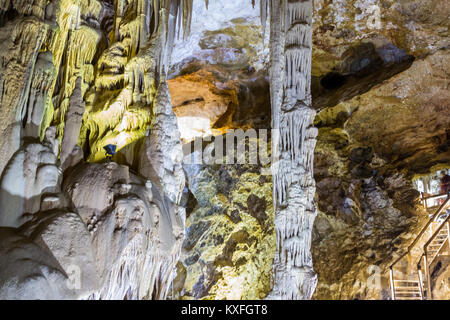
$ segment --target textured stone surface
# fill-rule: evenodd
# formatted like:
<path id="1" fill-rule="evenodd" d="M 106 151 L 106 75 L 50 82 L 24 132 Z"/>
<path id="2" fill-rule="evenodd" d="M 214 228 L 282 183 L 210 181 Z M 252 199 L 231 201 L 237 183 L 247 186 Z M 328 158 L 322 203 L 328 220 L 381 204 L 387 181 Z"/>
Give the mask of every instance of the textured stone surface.
<path id="1" fill-rule="evenodd" d="M 249 70 L 249 66 L 241 68 L 235 64 L 233 68 L 216 65 L 209 65 L 202 62 L 193 61 L 184 66 L 179 76 L 167 81 L 171 92 L 172 104 L 177 117 L 183 143 L 189 143 L 196 137 L 207 137 L 225 133 L 226 129 L 241 128 L 270 128 L 270 104 L 269 85 L 264 72 L 257 72 L 253 70 Z"/>
<path id="2" fill-rule="evenodd" d="M 186 236 L 183 246 L 183 252 L 175 285 L 180 290 L 175 297 L 185 299 L 263 299 L 270 290 L 272 265 L 275 249 L 274 214 L 272 204 L 272 193 L 271 176 L 261 176 L 261 165 L 204 165 L 184 164 L 190 189 L 197 203 L 192 212 L 188 212 Z"/>
<path id="3" fill-rule="evenodd" d="M 313 259 L 319 275 L 319 284 L 315 299 L 389 299 L 387 266 L 412 242 L 418 229 L 426 220 L 426 215 L 416 204 L 418 194 L 410 180 L 415 174 L 427 172 L 432 166 L 449 164 L 447 129 L 450 125 L 447 112 L 448 102 L 446 89 L 448 76 L 448 52 L 439 51 L 423 60 L 416 60 L 409 69 L 393 77 L 364 94 L 320 112 L 315 120 L 320 129 L 316 152 L 315 175 L 317 183 L 320 214 L 315 227 L 313 246 Z M 367 281 L 374 272 L 369 266 L 376 266 L 381 273 L 382 289 L 370 287 Z"/>
<path id="4" fill-rule="evenodd" d="M 167 84 L 161 84 L 156 97 L 155 106 L 153 113 L 154 117 L 151 131 L 144 144 L 143 150 L 140 156 L 139 173 L 143 176 L 153 181 L 160 188 L 161 192 L 175 204 L 179 204 L 185 184 L 185 176 L 182 167 L 183 153 L 180 135 L 177 120 L 171 106 L 169 89 Z"/>
<path id="5" fill-rule="evenodd" d="M 184 210 L 177 206 L 184 186 L 184 175 L 181 170 L 181 147 L 175 121 L 170 129 L 175 141 L 166 141 L 164 129 L 158 133 L 163 143 L 178 144 L 178 156 L 163 158 L 168 174 L 154 177 L 154 183 L 129 172 L 129 167 L 113 164 L 87 164 L 82 160 L 100 161 L 105 158 L 104 145 L 115 144 L 119 149 L 144 136 L 151 124 L 151 114 L 161 111 L 174 119 L 164 80 L 171 43 L 165 36 L 174 37 L 175 19 L 168 23 L 173 31 L 164 30 L 165 16 L 159 17 L 159 2 L 152 19 L 149 6 L 155 2 L 147 2 L 142 6 L 135 0 L 118 7 L 104 1 L 63 1 L 20 3 L 2 2 L 2 84 L 1 104 L 3 116 L 0 125 L 3 136 L 1 170 L 9 160 L 7 169 L 2 173 L 1 203 L 1 226 L 19 227 L 3 233 L 10 239 L 18 232 L 24 239 L 11 254 L 4 247 L 6 264 L 2 269 L 2 298 L 30 298 L 161 299 L 166 298 L 180 253 L 184 232 Z M 76 279 L 77 289 L 70 289 L 66 277 L 82 276 Z M 19 259 L 30 259 L 30 266 L 16 267 Z M 159 82 L 166 98 L 157 100 Z M 149 159 L 157 156 L 159 149 L 146 152 Z M 180 18 L 187 23 L 189 13 L 186 9 Z M 35 280 L 29 273 L 31 267 L 36 268 Z M 48 282 L 54 281 L 54 288 L 47 290 Z M 173 174 L 179 182 L 167 181 Z M 156 124 L 165 127 L 171 122 L 160 123 L 156 120 Z M 17 247 L 5 240 L 12 251 Z M 177 165 L 179 173 L 168 165 Z M 61 187 L 63 169 L 65 181 Z M 175 4 L 173 10 L 183 9 Z M 61 150 L 57 140 L 62 141 Z"/>
<path id="6" fill-rule="evenodd" d="M 0 230 L 0 263 L 2 272 L 0 274 L 0 296 L 2 300 L 6 299 L 10 300 L 21 299 L 73 299 L 77 296 L 67 288 L 66 282 L 68 279 L 59 265 L 52 255 L 45 249 L 39 246 L 10 228 L 1 227 Z"/>
<path id="7" fill-rule="evenodd" d="M 161 195 L 155 185 L 149 181 L 130 173 L 128 167 L 120 166 L 115 163 L 106 164 L 80 164 L 66 172 L 63 187 L 63 195 L 70 201 L 58 202 L 59 206 L 36 212 L 23 224 L 18 228 L 2 228 L 0 235 L 5 238 L 2 242 L 2 271 L 0 281 L 2 298 L 10 299 L 26 299 L 30 298 L 55 299 L 91 298 L 96 299 L 163 299 L 167 296 L 180 254 L 184 231 L 184 221 L 179 217 L 185 213 Z M 17 267 L 23 259 L 29 261 L 21 267 Z M 40 270 L 38 275 L 30 274 L 33 270 Z M 47 290 L 50 281 L 52 288 Z M 69 204 L 67 208 L 63 208 L 65 203 Z"/>
<path id="8" fill-rule="evenodd" d="M 381 38 L 387 39 L 394 45 L 407 51 L 415 56 L 420 56 L 433 53 L 440 49 L 448 46 L 448 31 L 449 23 L 447 18 L 450 8 L 444 0 L 407 1 L 373 0 L 345 0 L 335 1 L 317 0 L 315 4 L 315 18 L 314 23 L 316 31 L 314 38 L 314 44 L 316 48 L 314 57 L 323 61 L 326 59 L 330 61 L 339 57 L 349 46 L 362 40 Z"/>
<path id="9" fill-rule="evenodd" d="M 0 226 L 17 227 L 32 218 L 32 215 L 40 211 L 42 204 L 46 196 L 55 195 L 60 192 L 61 175 L 61 171 L 57 166 L 57 157 L 53 152 L 51 143 L 44 145 L 35 141 L 25 142 L 23 148 L 17 151 L 9 162 L 3 173 L 0 186 Z"/>
<path id="10" fill-rule="evenodd" d="M 315 298 L 375 299 L 388 298 L 387 291 L 370 289 L 368 283 L 372 265 L 381 267 L 383 288 L 387 288 L 386 269 L 394 256 L 409 244 L 418 227 L 423 221 L 423 212 L 414 207 L 418 195 L 409 179 L 419 171 L 425 171 L 434 165 L 449 163 L 448 140 L 445 128 L 449 127 L 446 112 L 447 52 L 444 48 L 448 40 L 445 35 L 448 28 L 441 18 L 448 9 L 442 2 L 409 3 L 346 1 L 334 2 L 320 1 L 315 3 L 312 72 L 313 105 L 321 112 L 315 122 L 320 128 L 315 165 L 320 213 L 314 228 L 313 265 L 318 267 L 319 285 Z M 201 82 L 208 78 L 208 83 L 220 81 L 222 74 L 203 72 L 213 67 L 206 67 L 203 56 L 194 53 L 191 60 L 187 59 L 173 81 L 186 81 L 186 73 Z M 221 53 L 213 39 L 223 39 L 223 48 L 239 48 L 239 38 L 235 39 L 232 31 L 216 27 L 191 41 L 213 46 L 215 54 Z M 369 4 L 380 5 L 382 17 L 381 29 L 373 28 L 374 20 L 370 21 Z M 184 91 L 173 85 L 173 93 L 182 95 L 177 101 L 183 101 Z M 186 103 L 182 114 L 187 117 L 194 103 Z M 208 113 L 203 104 L 201 112 L 209 116 L 214 114 L 214 108 Z M 224 69 L 216 60 L 208 60 L 214 67 Z M 417 15 L 419 7 L 431 8 Z M 247 106 L 244 102 L 239 108 L 245 111 Z M 236 66 L 242 62 L 236 57 Z M 328 261 L 334 268 L 328 268 Z"/>

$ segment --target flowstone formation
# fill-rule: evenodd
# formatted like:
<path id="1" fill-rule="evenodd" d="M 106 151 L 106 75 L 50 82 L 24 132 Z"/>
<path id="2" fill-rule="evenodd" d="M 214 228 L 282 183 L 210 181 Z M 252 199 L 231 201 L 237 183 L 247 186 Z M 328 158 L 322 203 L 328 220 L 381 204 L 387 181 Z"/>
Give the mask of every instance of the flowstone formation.
<path id="1" fill-rule="evenodd" d="M 198 44 L 200 49 L 184 56 L 181 50 L 175 50 L 181 62 L 175 66 L 174 77 L 169 83 L 174 93 L 174 106 L 186 144 L 196 137 L 220 136 L 227 129 L 269 128 L 265 124 L 272 119 L 274 150 L 278 150 L 274 155 L 282 155 L 280 163 L 274 163 L 274 205 L 277 209 L 274 222 L 278 247 L 273 268 L 272 286 L 264 286 L 258 296 L 265 297 L 274 288 L 268 298 L 287 299 L 309 299 L 314 291 L 316 278 L 312 268 L 310 249 L 310 239 L 315 215 L 314 196 L 315 189 L 312 174 L 313 153 L 317 131 L 313 126 L 315 111 L 311 106 L 310 79 L 312 36 L 312 3 L 286 3 L 282 6 L 276 1 L 268 2 L 263 0 L 259 5 L 259 14 L 262 21 L 261 39 L 270 34 L 269 46 L 272 66 L 269 76 L 273 114 L 279 114 L 278 120 L 253 110 L 252 91 L 256 86 L 256 81 L 262 72 L 256 70 L 266 66 L 257 59 L 264 55 L 264 46 L 252 41 L 251 32 L 236 33 L 241 30 L 253 30 L 247 26 L 255 16 L 242 4 L 242 16 L 223 26 L 212 23 L 217 29 L 206 30 Z M 186 296 L 212 297 L 221 295 L 214 286 L 218 283 L 226 284 L 224 291 L 228 292 L 231 280 L 227 280 L 221 269 L 214 261 L 220 260 L 220 254 L 204 248 L 215 241 L 210 229 L 215 230 L 207 224 L 195 231 L 202 239 L 198 253 L 188 258 L 197 261 L 199 256 L 204 265 L 201 270 L 203 274 L 217 274 L 211 279 L 205 276 L 197 284 L 205 287 L 198 291 L 190 284 L 183 288 Z M 248 263 L 237 269 L 234 262 L 230 260 L 237 278 L 245 278 L 248 271 Z M 253 296 L 236 281 L 232 295 Z M 191 261 L 184 261 L 181 269 L 186 270 L 186 277 L 190 277 Z M 213 204 L 198 203 L 194 213 L 207 208 Z M 197 202 L 199 194 L 189 180 L 189 188 Z M 187 222 L 198 226 L 198 218 L 191 214 Z M 271 32 L 265 32 L 269 11 L 271 18 Z M 226 237 L 234 237 L 232 230 L 219 231 Z M 226 4 L 233 16 L 238 5 Z M 241 89 L 244 84 L 247 88 L 249 100 L 241 99 L 246 91 Z M 219 224 L 220 218 L 212 216 L 206 219 Z M 202 119 L 202 125 L 193 127 L 196 119 Z M 210 179 L 208 188 L 215 189 L 215 182 Z M 231 182 L 224 181 L 220 184 L 228 184 L 230 188 L 235 188 Z M 229 200 L 232 205 L 237 200 L 230 196 Z M 251 230 L 250 236 L 261 237 Z M 209 27 L 210 22 L 206 20 L 202 23 Z M 242 38 L 246 39 L 248 44 L 243 45 Z M 208 186 L 208 181 L 201 181 Z M 191 87 L 200 88 L 194 91 Z M 226 80 L 233 76 L 232 81 Z"/>
<path id="2" fill-rule="evenodd" d="M 188 34 L 192 1 L 75 2 L 62 1 L 28 3 L 1 2 L 2 13 L 1 34 L 6 38 L 2 42 L 2 112 L 1 171 L 0 211 L 2 270 L 0 285 L 0 297 L 7 299 L 165 299 L 175 275 L 184 237 L 185 211 L 179 204 L 186 179 L 181 168 L 182 151 L 177 122 L 171 107 L 166 78 L 172 44 L 178 33 Z M 142 149 L 130 155 L 138 170 L 132 173 L 128 166 L 105 161 L 105 147 L 112 146 L 119 150 L 142 137 Z M 30 262 L 19 266 L 24 259 Z"/>
<path id="3" fill-rule="evenodd" d="M 450 8 L 442 1 L 358 1 L 349 0 L 340 2 L 314 1 L 314 11 L 312 61 L 312 103 L 318 113 L 314 123 L 319 129 L 314 165 L 317 193 L 318 216 L 314 222 L 312 244 L 313 266 L 318 275 L 318 284 L 313 299 L 389 299 L 388 266 L 410 243 L 427 217 L 418 204 L 419 195 L 410 181 L 417 174 L 425 173 L 435 166 L 449 166 L 447 97 L 448 57 L 446 30 L 449 21 L 443 18 Z M 208 118 L 203 124 L 185 137 L 217 135 L 225 128 L 267 128 L 268 108 L 254 108 L 259 94 L 252 80 L 267 72 L 268 66 L 259 59 L 267 54 L 260 44 L 254 42 L 250 32 L 242 29 L 251 30 L 259 24 L 253 17 L 259 16 L 260 8 L 256 5 L 257 13 L 243 7 L 239 10 L 230 5 L 211 1 L 209 9 L 213 17 L 221 17 L 220 10 L 228 10 L 234 19 L 227 24 L 220 24 L 218 19 L 203 18 L 207 12 L 201 12 L 203 31 L 194 30 L 194 37 L 188 40 L 189 48 L 199 48 L 187 53 L 180 49 L 175 51 L 182 61 L 174 66 L 175 70 L 169 83 L 180 124 L 190 117 Z M 202 234 L 202 242 L 214 243 L 213 224 L 194 231 Z M 214 190 L 216 183 L 214 177 L 206 176 L 201 182 Z M 243 37 L 257 53 L 241 45 Z M 226 180 L 220 183 L 234 191 L 234 185 Z M 375 18 L 378 8 L 381 17 L 379 26 Z M 192 215 L 186 220 L 195 222 L 196 215 Z M 237 10 L 242 12 L 242 17 L 235 19 Z M 212 273 L 218 269 L 215 265 L 209 267 Z M 217 116 L 224 112 L 223 118 L 216 122 Z M 230 235 L 227 230 L 222 230 L 221 235 Z M 217 252 L 210 256 L 211 260 L 221 252 Z M 207 203 L 205 210 L 214 208 Z"/>

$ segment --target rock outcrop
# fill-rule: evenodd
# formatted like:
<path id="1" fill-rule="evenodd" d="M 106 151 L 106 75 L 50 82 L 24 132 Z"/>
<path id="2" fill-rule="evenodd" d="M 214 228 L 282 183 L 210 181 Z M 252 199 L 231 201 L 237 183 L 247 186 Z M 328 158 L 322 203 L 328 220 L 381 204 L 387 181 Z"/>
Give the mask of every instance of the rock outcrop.
<path id="1" fill-rule="evenodd" d="M 44 144 L 34 141 L 24 142 L 23 148 L 16 152 L 4 170 L 0 184 L 0 226 L 17 228 L 30 219 L 35 214 L 44 209 L 50 209 L 52 206 L 59 207 L 60 201 L 58 197 L 62 177 L 62 173 L 60 169 L 57 165 L 57 156 L 54 152 L 50 143 Z"/>
<path id="2" fill-rule="evenodd" d="M 313 246 L 313 257 L 319 276 L 319 284 L 315 299 L 389 299 L 388 267 L 412 241 L 428 216 L 417 203 L 419 194 L 411 182 L 414 176 L 426 173 L 433 167 L 446 166 L 449 159 L 447 130 L 450 121 L 446 112 L 448 102 L 446 89 L 448 76 L 448 52 L 439 51 L 422 60 L 416 60 L 410 68 L 384 82 L 366 93 L 322 111 L 317 116 L 316 123 L 319 127 L 318 145 L 316 151 L 315 176 L 317 183 L 320 215 L 315 226 Z M 374 276 L 378 276 L 381 286 L 373 285 Z"/>
<path id="3" fill-rule="evenodd" d="M 262 165 L 225 165 L 225 156 L 222 160 L 224 165 L 190 164 L 188 155 L 184 165 L 188 180 L 189 193 L 185 195 L 188 211 L 186 235 L 183 245 L 182 257 L 178 269 L 178 275 L 174 282 L 174 287 L 178 290 L 176 297 L 184 299 L 263 299 L 271 288 L 272 263 L 276 249 L 274 223 L 274 213 L 272 205 L 272 194 L 271 175 L 261 175 Z M 213 143 L 205 148 L 205 155 L 215 145 Z M 270 173 L 270 168 L 265 169 Z"/>

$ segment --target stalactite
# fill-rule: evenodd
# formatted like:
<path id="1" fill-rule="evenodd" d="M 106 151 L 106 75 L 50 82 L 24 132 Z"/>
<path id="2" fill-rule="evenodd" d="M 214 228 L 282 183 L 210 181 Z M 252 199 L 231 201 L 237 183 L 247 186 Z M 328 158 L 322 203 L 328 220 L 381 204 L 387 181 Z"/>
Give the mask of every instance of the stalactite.
<path id="1" fill-rule="evenodd" d="M 0 103 L 3 107 L 0 119 L 0 130 L 2 133 L 2 138 L 0 141 L 0 172 L 2 171 L 9 160 L 20 147 L 20 143 L 21 131 L 24 123 L 29 101 L 31 92 L 34 86 L 32 77 L 35 64 L 42 46 L 46 39 L 49 31 L 48 27 L 44 22 L 33 16 L 21 17 L 10 22 L 3 26 L 2 49 L 0 53 Z"/>
<path id="2" fill-rule="evenodd" d="M 154 211 L 149 202 L 136 209 L 133 196 L 122 200 L 124 206 L 108 212 L 110 230 L 102 229 L 104 238 L 98 237 L 101 228 L 96 213 L 90 222 L 83 221 L 96 243 L 97 257 L 105 284 L 102 288 L 88 294 L 89 298 L 104 299 L 162 299 L 166 298 L 174 276 L 184 236 L 185 222 L 185 210 L 178 206 L 185 184 L 183 170 L 181 166 L 182 154 L 181 142 L 165 79 L 169 68 L 171 52 L 178 27 L 185 37 L 189 34 L 194 0 L 116 0 L 107 3 L 95 0 L 61 0 L 57 4 L 41 0 L 2 0 L 0 6 L 5 12 L 12 7 L 22 16 L 6 26 L 14 50 L 1 55 L 2 64 L 6 67 L 0 80 L 0 99 L 6 105 L 12 105 L 10 114 L 16 118 L 6 124 L 17 123 L 25 127 L 14 132 L 18 145 L 21 134 L 36 136 L 39 130 L 43 136 L 50 125 L 54 136 L 58 127 L 58 137 L 63 140 L 61 156 L 63 170 L 72 164 L 73 150 L 82 150 L 75 144 L 88 140 L 87 159 L 93 161 L 103 161 L 105 144 L 115 144 L 120 148 L 144 136 L 151 123 L 155 132 L 159 132 L 160 145 L 151 145 L 157 149 L 148 159 L 156 159 L 155 153 L 162 156 L 161 194 L 157 200 L 159 208 L 167 208 L 163 214 L 149 212 L 141 222 L 145 226 L 153 217 L 157 222 L 140 234 L 136 224 L 139 215 L 146 210 Z M 39 143 L 34 144 L 29 154 L 52 160 L 44 166 L 25 170 L 27 175 L 36 172 L 60 183 L 60 168 L 56 165 L 58 145 L 55 141 L 50 157 L 45 147 Z M 43 185 L 44 191 L 34 188 L 35 183 L 24 186 L 32 199 L 32 206 L 42 205 L 35 193 L 53 195 L 53 186 Z M 114 226 L 125 217 L 130 223 L 129 229 Z M 83 198 L 83 208 L 77 207 L 74 216 L 82 215 L 87 200 Z M 17 101 L 5 101 L 13 96 L 8 90 L 17 90 Z M 26 203 L 24 212 L 33 213 L 38 212 Z M 132 185 L 121 186 L 120 196 Z M 99 172 L 117 164 L 111 163 L 99 170 Z M 41 114 L 45 108 L 47 113 L 40 122 Z M 114 253 L 110 248 L 113 244 L 118 244 Z M 40 91 L 45 91 L 41 98 L 35 94 Z M 169 160 L 173 162 L 173 169 L 168 167 Z M 98 189 L 98 181 L 94 181 L 96 193 Z M 10 83 L 20 80 L 21 86 Z M 42 105 L 34 108 L 36 100 Z M 75 255 L 85 252 L 70 252 Z M 23 71 L 23 77 L 16 76 Z M 108 192 L 117 186 L 107 188 Z M 92 244 L 89 239 L 86 248 Z M 36 184 L 42 180 L 35 178 Z M 130 218 L 135 212 L 137 217 Z"/>
<path id="3" fill-rule="evenodd" d="M 261 0 L 260 3 L 260 13 L 262 28 L 263 40 L 264 42 L 266 30 L 266 26 L 268 11 L 268 0 Z M 252 0 L 253 2 L 253 7 L 254 5 L 254 0 Z"/>
<path id="4" fill-rule="evenodd" d="M 143 237 L 138 235 L 131 241 L 121 254 L 120 258 L 112 268 L 108 278 L 106 281 L 107 285 L 100 290 L 89 296 L 88 299 L 101 300 L 128 299 L 126 300 L 153 299 L 162 300 L 166 298 L 169 290 L 174 273 L 175 266 L 179 258 L 177 253 L 170 255 L 162 254 L 154 248 L 158 248 L 160 239 L 155 236 L 150 243 Z"/>

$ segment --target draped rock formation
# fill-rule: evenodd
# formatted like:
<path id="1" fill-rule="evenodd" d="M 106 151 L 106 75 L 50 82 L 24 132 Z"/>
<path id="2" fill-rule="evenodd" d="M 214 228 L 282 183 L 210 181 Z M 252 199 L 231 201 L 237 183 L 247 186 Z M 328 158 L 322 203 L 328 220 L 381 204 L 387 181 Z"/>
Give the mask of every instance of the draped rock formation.
<path id="1" fill-rule="evenodd" d="M 272 143 L 276 161 L 272 166 L 274 185 L 274 204 L 276 208 L 275 226 L 277 235 L 277 250 L 274 263 L 274 287 L 268 298 L 281 299 L 310 299 L 318 282 L 313 270 L 310 250 L 312 229 L 317 210 L 314 203 L 315 185 L 313 174 L 313 160 L 317 131 L 313 126 L 315 111 L 311 105 L 311 90 L 312 10 L 312 1 L 301 1 L 270 1 L 271 51 L 271 67 L 270 71 L 271 85 L 272 120 Z M 266 16 L 268 1 L 261 1 L 262 18 Z"/>
<path id="2" fill-rule="evenodd" d="M 177 123 L 170 104 L 170 97 L 165 79 L 175 36 L 189 34 L 192 0 L 174 1 L 79 1 L 64 0 L 60 1 L 1 2 L 2 59 L 1 94 L 2 117 L 0 127 L 4 139 L 0 141 L 1 158 L 0 223 L 2 272 L 0 278 L 0 297 L 8 299 L 165 299 L 174 277 L 184 235 L 185 212 L 180 203 L 185 178 L 181 168 L 182 152 Z M 119 150 L 130 143 L 147 136 L 149 141 L 142 148 L 142 157 L 138 154 L 131 155 L 141 163 L 138 174 L 130 172 L 129 167 L 112 163 L 88 163 L 84 161 L 104 162 L 106 145 L 115 145 Z M 28 259 L 28 263 L 18 268 L 19 260 Z"/>

